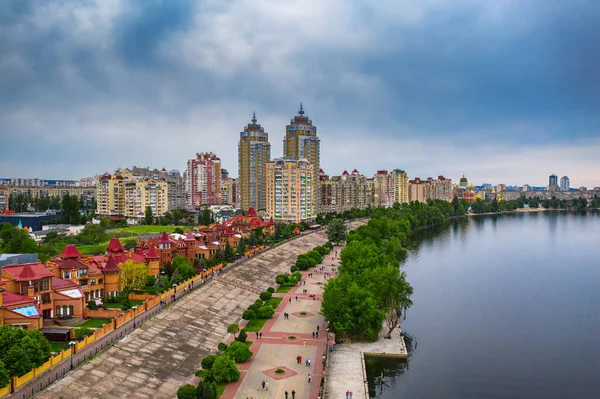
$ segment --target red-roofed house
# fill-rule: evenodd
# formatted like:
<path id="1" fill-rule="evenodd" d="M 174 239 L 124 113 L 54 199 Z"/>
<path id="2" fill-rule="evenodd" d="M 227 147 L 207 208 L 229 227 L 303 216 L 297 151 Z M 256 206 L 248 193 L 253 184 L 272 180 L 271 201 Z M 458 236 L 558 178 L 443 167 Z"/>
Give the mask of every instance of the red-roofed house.
<path id="1" fill-rule="evenodd" d="M 22 295 L 5 291 L 0 289 L 0 325 L 9 325 L 15 327 L 22 328 L 26 330 L 40 330 L 43 326 L 43 320 L 41 311 L 35 299 Z"/>

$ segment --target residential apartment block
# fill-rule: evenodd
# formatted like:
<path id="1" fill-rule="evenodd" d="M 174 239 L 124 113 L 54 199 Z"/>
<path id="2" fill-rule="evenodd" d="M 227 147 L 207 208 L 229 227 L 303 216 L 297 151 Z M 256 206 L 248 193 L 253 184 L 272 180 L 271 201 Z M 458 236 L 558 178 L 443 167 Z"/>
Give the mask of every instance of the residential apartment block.
<path id="1" fill-rule="evenodd" d="M 204 205 L 212 205 L 221 203 L 221 160 L 213 153 L 197 153 L 195 159 L 188 160 L 185 175 L 185 189 L 188 206 L 197 209 Z"/>
<path id="2" fill-rule="evenodd" d="M 266 189 L 266 163 L 270 161 L 271 148 L 268 138 L 268 134 L 261 125 L 257 123 L 256 114 L 253 114 L 253 118 L 240 134 L 240 139 L 238 147 L 239 171 L 240 203 L 242 210 L 247 211 L 250 207 L 259 210 L 265 210 L 267 206 Z"/>
<path id="3" fill-rule="evenodd" d="M 391 171 L 391 179 L 393 187 L 393 202 L 402 204 L 403 203 L 409 203 L 409 180 L 406 171 L 399 169 L 395 169 Z"/>
<path id="4" fill-rule="evenodd" d="M 319 179 L 318 179 L 320 168 L 320 141 L 317 135 L 317 129 L 306 115 L 301 102 L 298 114 L 291 119 L 290 124 L 286 126 L 286 135 L 283 150 L 284 158 L 291 159 L 307 159 L 313 169 L 311 175 L 315 177 L 312 182 L 312 198 L 311 200 L 314 205 L 314 210 L 315 214 L 320 210 L 318 209 L 319 203 Z"/>
<path id="5" fill-rule="evenodd" d="M 315 186 L 313 183 L 313 170 L 312 166 L 306 158 L 296 159 L 277 158 L 272 161 L 267 163 L 266 167 L 267 175 L 266 183 L 267 191 L 267 212 L 276 221 L 281 221 L 297 223 L 304 221 L 310 221 L 316 219 L 316 205 L 313 201 L 314 197 L 312 191 Z"/>
<path id="6" fill-rule="evenodd" d="M 420 202 L 425 202 L 428 200 L 437 200 L 452 201 L 453 195 L 453 189 L 451 179 L 447 179 L 443 176 L 438 176 L 437 181 L 430 177 L 426 180 L 422 180 L 418 177 L 409 181 L 409 202 L 419 201 Z"/>

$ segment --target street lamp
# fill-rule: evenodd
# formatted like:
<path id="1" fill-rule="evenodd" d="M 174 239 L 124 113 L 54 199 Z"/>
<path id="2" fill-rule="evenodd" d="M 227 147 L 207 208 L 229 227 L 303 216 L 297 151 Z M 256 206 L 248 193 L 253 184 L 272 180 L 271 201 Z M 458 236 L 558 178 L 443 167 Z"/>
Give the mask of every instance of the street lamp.
<path id="1" fill-rule="evenodd" d="M 73 363 L 73 359 L 74 347 L 76 343 L 75 341 L 70 341 L 69 344 L 71 348 L 71 355 L 70 368 L 72 371 L 74 367 Z"/>
<path id="2" fill-rule="evenodd" d="M 174 282 L 172 285 L 172 286 L 174 289 L 174 294 L 173 299 L 175 302 L 176 298 L 176 292 L 177 286 Z"/>
<path id="3" fill-rule="evenodd" d="M 132 309 L 134 311 L 133 324 L 134 330 L 136 327 L 136 312 L 137 306 L 133 306 Z"/>

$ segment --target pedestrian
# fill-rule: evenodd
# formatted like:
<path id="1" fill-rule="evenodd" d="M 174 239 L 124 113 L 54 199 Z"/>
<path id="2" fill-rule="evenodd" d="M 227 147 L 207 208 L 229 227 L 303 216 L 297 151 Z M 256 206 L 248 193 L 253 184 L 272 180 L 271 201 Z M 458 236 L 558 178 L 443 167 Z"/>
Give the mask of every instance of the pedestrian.
<path id="1" fill-rule="evenodd" d="M 349 399 L 352 399 L 353 394 L 351 390 L 349 393 Z"/>
<path id="2" fill-rule="evenodd" d="M 311 375 L 309 372 L 308 377 L 308 383 L 311 383 Z"/>
<path id="3" fill-rule="evenodd" d="M 297 356 L 296 360 L 297 358 L 297 364 L 300 364 L 300 356 Z"/>
<path id="4" fill-rule="evenodd" d="M 285 399 L 288 399 L 288 392 L 286 389 L 285 394 Z"/>
<path id="5" fill-rule="evenodd" d="M 299 358 L 301 364 L 302 361 L 302 356 L 300 354 Z"/>
<path id="6" fill-rule="evenodd" d="M 259 339 L 259 334 L 260 333 L 256 332 L 256 339 Z"/>
<path id="7" fill-rule="evenodd" d="M 316 338 L 318 338 L 319 332 L 317 331 L 315 335 L 316 335 Z"/>
<path id="8" fill-rule="evenodd" d="M 268 390 L 268 381 L 265 381 L 265 390 Z"/>
<path id="9" fill-rule="evenodd" d="M 295 394 L 296 394 L 295 390 L 292 390 L 291 395 L 292 393 L 292 399 L 295 399 Z"/>
<path id="10" fill-rule="evenodd" d="M 259 339 L 262 339 L 262 332 L 260 332 L 259 335 Z"/>
<path id="11" fill-rule="evenodd" d="M 308 360 L 308 365 L 310 368 L 311 362 L 310 357 Z"/>
<path id="12" fill-rule="evenodd" d="M 290 304 L 292 300 L 290 299 L 292 298 L 289 298 L 289 302 Z"/>
<path id="13" fill-rule="evenodd" d="M 263 391 L 265 389 L 265 385 L 266 383 L 264 379 L 262 382 L 262 387 Z"/>
<path id="14" fill-rule="evenodd" d="M 349 399 L 349 390 L 347 390 L 346 393 L 346 399 Z"/>
<path id="15" fill-rule="evenodd" d="M 312 338 L 315 338 L 315 332 L 312 332 Z"/>
<path id="16" fill-rule="evenodd" d="M 303 340 L 303 346 L 306 347 L 306 340 Z"/>
<path id="17" fill-rule="evenodd" d="M 317 332 L 321 331 L 320 330 L 320 326 L 318 324 L 317 326 Z"/>

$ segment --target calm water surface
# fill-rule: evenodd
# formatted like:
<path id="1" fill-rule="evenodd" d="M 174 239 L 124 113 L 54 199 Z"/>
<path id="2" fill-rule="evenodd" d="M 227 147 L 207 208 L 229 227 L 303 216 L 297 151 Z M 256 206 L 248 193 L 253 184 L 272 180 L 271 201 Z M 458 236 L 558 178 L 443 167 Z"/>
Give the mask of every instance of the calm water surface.
<path id="1" fill-rule="evenodd" d="M 546 212 L 495 217 L 474 217 L 420 235 L 418 248 L 411 251 L 404 266 L 415 292 L 412 298 L 414 304 L 402 326 L 417 341 L 417 349 L 413 350 L 408 362 L 386 361 L 368 361 L 367 365 L 371 395 L 378 398 L 468 398 L 600 398 L 600 215 Z"/>

